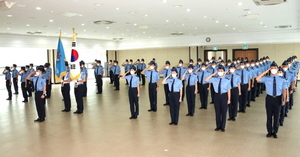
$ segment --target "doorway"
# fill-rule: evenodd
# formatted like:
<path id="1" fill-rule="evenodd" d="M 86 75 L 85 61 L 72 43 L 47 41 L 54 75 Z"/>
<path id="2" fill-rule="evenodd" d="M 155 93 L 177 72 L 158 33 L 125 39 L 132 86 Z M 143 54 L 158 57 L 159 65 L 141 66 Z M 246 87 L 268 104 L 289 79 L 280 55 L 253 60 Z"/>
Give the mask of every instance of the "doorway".
<path id="1" fill-rule="evenodd" d="M 254 60 L 258 59 L 258 54 L 259 50 L 257 49 L 249 49 L 245 50 L 241 49 L 233 49 L 233 58 L 239 58 L 237 57 L 241 58 L 244 57 L 242 58 L 248 57 L 248 60 Z"/>
<path id="2" fill-rule="evenodd" d="M 218 50 L 204 50 L 204 59 L 209 59 L 210 61 L 212 57 L 216 57 L 215 58 L 217 61 L 219 57 L 221 57 L 223 61 L 224 60 L 226 63 L 227 59 L 227 49 L 222 49 Z"/>

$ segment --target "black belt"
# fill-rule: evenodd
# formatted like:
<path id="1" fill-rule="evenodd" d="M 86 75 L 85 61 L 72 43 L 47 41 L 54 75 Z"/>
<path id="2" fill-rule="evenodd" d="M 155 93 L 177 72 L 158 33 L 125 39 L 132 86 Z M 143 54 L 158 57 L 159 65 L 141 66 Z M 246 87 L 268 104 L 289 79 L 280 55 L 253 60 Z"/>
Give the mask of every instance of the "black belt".
<path id="1" fill-rule="evenodd" d="M 130 87 L 130 89 L 136 89 L 138 87 Z"/>
<path id="2" fill-rule="evenodd" d="M 151 84 L 158 84 L 156 82 L 154 83 L 148 83 Z"/>
<path id="3" fill-rule="evenodd" d="M 227 94 L 227 92 L 225 93 L 220 93 L 222 94 L 216 93 L 218 95 L 222 95 Z"/>
<path id="4" fill-rule="evenodd" d="M 281 97 L 281 95 L 279 96 L 274 96 L 268 95 L 266 96 L 274 98 Z"/>
<path id="5" fill-rule="evenodd" d="M 168 92 L 171 93 L 180 93 L 178 92 Z"/>
<path id="6" fill-rule="evenodd" d="M 187 85 L 188 87 L 192 87 L 196 85 Z"/>
<path id="7" fill-rule="evenodd" d="M 231 89 L 235 89 L 239 87 L 234 87 Z"/>
<path id="8" fill-rule="evenodd" d="M 248 83 L 244 84 L 240 84 L 243 85 L 248 85 Z"/>

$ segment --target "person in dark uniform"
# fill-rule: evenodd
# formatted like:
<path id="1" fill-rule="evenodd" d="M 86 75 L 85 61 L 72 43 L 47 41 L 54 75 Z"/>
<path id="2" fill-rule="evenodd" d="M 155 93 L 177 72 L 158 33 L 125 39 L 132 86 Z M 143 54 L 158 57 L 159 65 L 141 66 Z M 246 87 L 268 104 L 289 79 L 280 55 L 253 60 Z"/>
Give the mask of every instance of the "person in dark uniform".
<path id="1" fill-rule="evenodd" d="M 119 90 L 120 88 L 119 80 L 120 76 L 120 71 L 121 73 L 120 67 L 118 65 L 118 61 L 115 60 L 113 65 L 111 67 L 112 70 L 114 75 L 114 86 L 117 88 L 114 90 Z"/>
<path id="2" fill-rule="evenodd" d="M 109 73 L 110 79 L 110 83 L 108 84 L 113 84 L 114 77 L 113 72 L 111 69 L 111 65 L 113 64 L 112 61 L 111 59 L 107 65 Z"/>
<path id="3" fill-rule="evenodd" d="M 157 93 L 159 86 L 159 74 L 155 69 L 155 62 L 153 61 L 151 61 L 149 66 L 142 71 L 141 74 L 145 74 L 147 77 L 149 84 L 148 88 L 150 104 L 150 109 L 147 111 L 151 111 L 156 112 L 157 110 Z M 151 68 L 150 69 L 150 70 L 147 69 Z"/>
<path id="4" fill-rule="evenodd" d="M 177 64 L 178 79 L 180 79 L 180 81 L 182 77 L 187 68 L 186 66 L 185 68 L 183 62 L 180 58 L 178 65 Z M 185 94 L 185 90 L 183 87 L 182 89 L 182 102 L 184 99 Z M 184 87 L 185 82 L 186 81 L 182 80 L 182 86 Z"/>
<path id="5" fill-rule="evenodd" d="M 205 81 L 205 77 L 206 79 L 210 74 L 211 76 L 211 71 L 207 70 L 207 64 L 205 63 L 203 63 L 201 67 L 198 68 L 195 72 L 197 75 L 198 76 L 199 88 L 200 99 L 201 105 L 199 109 L 207 109 L 208 99 L 208 92 L 210 88 L 209 83 Z"/>
<path id="6" fill-rule="evenodd" d="M 61 111 L 63 112 L 69 112 L 71 111 L 71 107 L 70 90 L 70 82 L 72 81 L 70 75 L 70 71 L 68 70 L 66 70 L 66 72 L 65 76 L 62 76 L 61 81 L 61 86 L 63 98 L 64 104 L 64 108 L 65 106 L 64 110 Z M 68 62 L 65 62 L 66 69 L 70 68 L 68 67 Z"/>
<path id="7" fill-rule="evenodd" d="M 194 116 L 195 108 L 195 97 L 198 91 L 197 92 L 198 86 L 197 88 L 198 84 L 197 85 L 198 80 L 197 75 L 193 73 L 193 70 L 194 68 L 192 64 L 190 64 L 181 79 L 182 80 L 186 80 L 186 93 L 188 112 L 186 115 L 187 116 Z"/>
<path id="8" fill-rule="evenodd" d="M 168 61 L 166 61 L 165 64 L 159 71 L 160 74 L 163 74 L 163 77 L 166 78 L 170 73 L 171 75 L 170 62 Z M 164 88 L 165 96 L 166 104 L 165 102 L 164 106 L 169 105 L 169 91 L 168 84 L 164 84 Z"/>
<path id="9" fill-rule="evenodd" d="M 213 74 L 214 73 L 217 71 L 217 64 L 214 60 L 216 59 L 213 57 L 212 56 L 212 61 L 210 67 L 209 65 L 208 70 L 211 71 L 209 72 Z M 215 84 L 210 84 L 209 87 L 210 85 L 210 90 L 211 100 L 210 104 L 214 104 L 214 102 L 215 98 L 214 100 L 215 90 L 213 89 L 216 89 L 212 86 Z"/>
<path id="10" fill-rule="evenodd" d="M 182 80 L 178 79 L 177 72 L 177 68 L 175 67 L 172 68 L 172 73 L 167 76 L 162 82 L 162 84 L 168 84 L 169 89 L 170 93 L 169 94 L 170 112 L 171 122 L 170 121 L 169 125 L 178 125 L 179 115 L 180 103 L 182 100 L 182 90 L 183 86 L 182 84 Z M 170 75 L 172 77 L 169 79 Z"/>
<path id="11" fill-rule="evenodd" d="M 279 122 L 280 126 L 283 126 L 284 121 L 286 113 L 286 109 L 288 109 L 287 106 L 288 106 L 289 96 L 289 91 L 288 93 L 291 83 L 289 82 L 291 81 L 285 78 L 284 77 L 284 72 L 281 66 L 280 68 L 279 66 L 277 75 L 283 78 L 284 78 L 285 83 L 287 85 L 286 100 L 286 101 L 284 105 L 281 105 L 280 109 L 279 118 Z"/>
<path id="12" fill-rule="evenodd" d="M 94 72 L 95 82 L 97 79 L 97 77 L 95 69 L 94 68 Z M 93 65 L 97 63 L 97 59 L 95 59 L 95 61 L 91 64 Z M 96 81 L 95 83 L 97 83 Z"/>
<path id="13" fill-rule="evenodd" d="M 266 87 L 266 95 L 267 93 L 266 99 L 266 103 L 267 124 L 266 124 L 268 135 L 267 133 L 266 137 L 270 137 L 272 136 L 277 139 L 277 134 L 279 126 L 279 115 L 281 106 L 285 105 L 286 101 L 287 90 L 287 85 L 285 79 L 277 75 L 278 71 L 278 67 L 276 63 L 274 62 L 273 62 L 268 70 L 265 71 L 256 78 L 258 82 L 264 83 Z M 262 77 L 269 72 L 270 70 L 271 72 L 270 76 L 268 76 Z"/>
<path id="14" fill-rule="evenodd" d="M 240 74 L 241 80 L 241 84 L 240 82 L 241 90 L 241 94 L 239 100 L 239 108 L 238 112 L 246 113 L 246 108 L 248 97 L 248 91 L 252 90 L 251 89 L 251 81 L 252 75 L 250 71 L 246 68 L 245 67 L 245 63 L 246 62 L 242 61 L 240 63 L 239 69 L 235 71 Z"/>
<path id="15" fill-rule="evenodd" d="M 131 69 L 128 69 L 132 66 L 130 65 L 128 59 L 126 59 L 125 62 L 123 62 L 122 66 L 124 67 L 124 71 L 127 72 L 129 70 Z M 126 84 L 124 85 L 128 85 L 128 83 L 126 79 Z M 127 75 L 129 75 L 128 73 Z"/>
<path id="16" fill-rule="evenodd" d="M 45 110 L 45 106 L 46 88 L 46 80 L 42 75 L 44 71 L 44 66 L 40 65 L 41 66 L 38 66 L 36 71 L 31 72 L 26 78 L 27 80 L 31 80 L 34 85 L 35 91 L 35 100 L 38 116 L 38 118 L 33 122 L 41 122 L 45 121 L 46 114 Z M 32 75 L 36 75 L 35 76 L 31 77 Z"/>
<path id="17" fill-rule="evenodd" d="M 82 61 L 80 61 L 79 65 L 80 63 L 80 72 L 83 73 L 81 72 L 85 73 L 86 77 L 86 81 L 84 83 L 83 81 L 84 85 L 84 88 L 83 97 L 86 97 L 87 95 L 87 86 L 88 72 L 87 68 L 85 67 L 85 63 L 82 59 Z"/>
<path id="18" fill-rule="evenodd" d="M 155 67 L 155 71 L 157 71 L 158 65 L 156 62 L 156 59 L 154 58 L 153 57 L 152 61 L 151 61 L 147 64 L 151 64 L 149 63 L 154 62 Z"/>
<path id="19" fill-rule="evenodd" d="M 46 95 L 47 94 L 46 98 L 50 98 L 51 97 L 52 83 L 51 79 L 52 75 L 52 69 L 50 67 L 50 63 L 45 63 L 44 67 L 45 69 L 45 78 L 47 83 L 46 88 L 46 93 L 47 91 Z"/>
<path id="20" fill-rule="evenodd" d="M 77 106 L 77 110 L 74 112 L 72 113 L 77 114 L 82 114 L 84 109 L 83 101 L 84 87 L 84 82 L 86 82 L 86 73 L 82 72 L 81 71 L 79 79 L 75 81 L 75 86 L 74 84 L 75 89 L 74 90 Z"/>
<path id="21" fill-rule="evenodd" d="M 92 68 L 95 69 L 96 73 L 96 77 L 97 87 L 98 91 L 97 94 L 102 94 L 103 81 L 102 79 L 104 72 L 103 68 L 101 64 L 101 61 L 99 60 L 96 61 L 98 62 L 94 64 Z"/>
<path id="22" fill-rule="evenodd" d="M 225 130 L 226 120 L 226 116 L 228 105 L 231 104 L 231 91 L 230 78 L 226 76 L 225 68 L 223 66 L 219 66 L 218 69 L 218 71 L 214 73 L 205 79 L 206 82 L 212 83 L 215 90 L 214 103 L 216 118 L 216 127 L 215 131 L 221 130 L 223 133 Z M 214 76 L 217 74 L 219 76 Z"/>
<path id="23" fill-rule="evenodd" d="M 139 86 L 140 82 L 138 77 L 135 75 L 136 69 L 136 68 L 133 64 L 130 68 L 130 70 L 125 73 L 122 77 L 124 80 L 124 78 L 127 79 L 128 83 L 129 83 L 129 87 L 128 94 L 130 106 L 131 116 L 129 119 L 137 119 L 137 118 L 139 114 L 139 102 L 138 102 L 140 95 L 140 90 Z M 131 74 L 129 75 L 125 75 L 129 73 Z"/>
<path id="24" fill-rule="evenodd" d="M 29 66 L 29 68 L 28 72 L 31 73 L 36 70 L 33 68 L 33 63 L 30 63 Z M 34 89 L 34 85 L 29 79 L 30 82 L 28 83 L 32 85 L 29 85 L 29 88 L 31 88 L 30 91 L 33 92 L 34 92 L 35 88 Z M 31 97 L 31 94 L 28 96 Z"/>
<path id="25" fill-rule="evenodd" d="M 13 84 L 15 92 L 14 94 L 18 94 L 18 72 L 16 68 L 18 66 L 15 64 L 14 63 L 11 71 L 13 80 Z"/>
<path id="26" fill-rule="evenodd" d="M 21 77 L 20 81 L 21 83 L 21 87 L 22 93 L 24 100 L 21 102 L 28 102 L 28 98 L 27 91 L 25 87 L 25 85 L 27 74 L 25 68 L 26 67 L 21 67 L 21 69 L 18 73 L 18 75 L 22 76 Z"/>
<path id="27" fill-rule="evenodd" d="M 141 71 L 144 69 L 141 68 L 142 66 L 141 62 L 140 64 L 140 59 L 136 59 L 138 60 L 133 64 L 136 66 L 137 70 L 136 72 L 138 77 L 139 77 L 140 80 L 141 77 Z"/>
<path id="28" fill-rule="evenodd" d="M 146 68 L 146 64 L 144 63 L 144 59 L 141 59 L 141 63 L 139 64 L 141 64 L 141 68 L 142 70 L 141 71 Z M 142 84 L 140 85 L 145 85 L 145 76 L 146 75 L 142 74 L 141 75 Z"/>
<path id="29" fill-rule="evenodd" d="M 26 79 L 25 82 L 25 87 L 28 97 L 32 97 L 32 85 L 31 81 Z M 27 65 L 25 67 L 26 71 L 25 69 L 26 73 L 26 78 L 30 73 L 29 69 L 30 71 L 30 67 L 31 66 Z"/>
<path id="30" fill-rule="evenodd" d="M 227 120 L 231 121 L 229 120 L 235 121 L 237 116 L 237 111 L 239 99 L 239 97 L 241 94 L 241 89 L 240 84 L 241 80 L 240 75 L 239 73 L 236 73 L 236 69 L 235 64 L 231 64 L 229 67 L 229 73 L 225 76 L 230 78 L 231 92 L 231 97 L 230 102 L 232 102 L 228 105 L 229 119 Z"/>
<path id="31" fill-rule="evenodd" d="M 11 78 L 10 67 L 6 66 L 4 71 L 3 72 L 4 76 L 5 75 L 6 84 L 6 88 L 8 93 L 8 98 L 5 100 L 11 100 L 12 98 L 12 94 L 11 87 L 12 83 Z"/>

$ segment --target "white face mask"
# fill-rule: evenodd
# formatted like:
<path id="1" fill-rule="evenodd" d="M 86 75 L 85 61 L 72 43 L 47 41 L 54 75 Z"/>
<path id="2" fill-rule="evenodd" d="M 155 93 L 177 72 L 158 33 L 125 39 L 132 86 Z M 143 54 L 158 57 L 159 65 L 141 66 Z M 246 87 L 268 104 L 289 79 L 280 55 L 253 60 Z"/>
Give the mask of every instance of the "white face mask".
<path id="1" fill-rule="evenodd" d="M 288 64 L 289 67 L 291 67 L 291 64 Z"/>
<path id="2" fill-rule="evenodd" d="M 256 65 L 259 65 L 259 63 L 256 63 Z"/>
<path id="3" fill-rule="evenodd" d="M 254 65 L 256 64 L 251 64 L 252 67 L 256 66 Z"/>
<path id="4" fill-rule="evenodd" d="M 45 72 L 47 69 L 48 68 L 44 68 Z"/>
<path id="5" fill-rule="evenodd" d="M 201 65 L 202 63 L 203 62 L 198 62 L 198 65 Z"/>
<path id="6" fill-rule="evenodd" d="M 154 68 L 154 66 L 150 66 L 150 69 L 153 70 Z"/>
<path id="7" fill-rule="evenodd" d="M 22 74 L 24 72 L 22 71 L 19 73 Z"/>
<path id="8" fill-rule="evenodd" d="M 223 66 L 226 64 L 222 63 L 220 64 Z"/>
<path id="9" fill-rule="evenodd" d="M 243 69 L 245 66 L 243 65 L 239 66 Z"/>
<path id="10" fill-rule="evenodd" d="M 100 66 L 100 64 L 97 64 L 97 66 Z"/>
<path id="11" fill-rule="evenodd" d="M 192 70 L 188 70 L 189 73 L 192 73 L 194 71 Z"/>
<path id="12" fill-rule="evenodd" d="M 238 63 L 236 62 L 235 60 L 234 64 Z"/>
<path id="13" fill-rule="evenodd" d="M 263 62 L 260 62 L 261 65 Z"/>
<path id="14" fill-rule="evenodd" d="M 284 71 L 287 71 L 289 69 L 287 68 L 283 68 Z"/>
<path id="15" fill-rule="evenodd" d="M 269 61 L 269 59 L 266 59 L 266 61 Z"/>
<path id="16" fill-rule="evenodd" d="M 272 69 L 271 72 L 273 74 L 277 74 L 278 69 L 277 71 L 277 69 Z"/>
<path id="17" fill-rule="evenodd" d="M 282 77 L 284 75 L 281 73 L 279 73 L 278 76 Z"/>
<path id="18" fill-rule="evenodd" d="M 177 75 L 175 74 L 171 74 L 173 78 L 176 78 Z"/>
<path id="19" fill-rule="evenodd" d="M 190 63 L 188 64 L 192 64 L 194 63 Z"/>
<path id="20" fill-rule="evenodd" d="M 246 64 L 246 67 L 250 67 L 250 64 Z"/>
<path id="21" fill-rule="evenodd" d="M 219 77 L 220 76 L 223 76 L 224 72 L 218 72 Z"/>
<path id="22" fill-rule="evenodd" d="M 167 69 L 169 69 L 169 66 L 164 67 Z"/>
<path id="23" fill-rule="evenodd" d="M 36 72 L 36 76 L 39 76 L 41 74 L 38 72 Z"/>
<path id="24" fill-rule="evenodd" d="M 240 63 L 240 61 L 237 61 L 237 63 Z"/>
<path id="25" fill-rule="evenodd" d="M 130 71 L 131 76 L 132 75 L 135 74 L 135 71 Z"/>
<path id="26" fill-rule="evenodd" d="M 179 65 L 180 66 L 182 66 L 181 62 Z"/>
<path id="27" fill-rule="evenodd" d="M 230 63 L 226 64 L 229 66 L 232 64 Z"/>
<path id="28" fill-rule="evenodd" d="M 230 69 L 230 72 L 234 73 L 235 71 L 235 69 Z"/>
<path id="29" fill-rule="evenodd" d="M 212 68 L 215 68 L 216 66 L 217 65 L 212 65 Z"/>
<path id="30" fill-rule="evenodd" d="M 204 71 L 206 68 L 204 67 L 200 68 Z"/>
<path id="31" fill-rule="evenodd" d="M 205 62 L 206 65 L 208 65 L 208 62 Z"/>
<path id="32" fill-rule="evenodd" d="M 263 60 L 264 63 L 267 61 Z"/>

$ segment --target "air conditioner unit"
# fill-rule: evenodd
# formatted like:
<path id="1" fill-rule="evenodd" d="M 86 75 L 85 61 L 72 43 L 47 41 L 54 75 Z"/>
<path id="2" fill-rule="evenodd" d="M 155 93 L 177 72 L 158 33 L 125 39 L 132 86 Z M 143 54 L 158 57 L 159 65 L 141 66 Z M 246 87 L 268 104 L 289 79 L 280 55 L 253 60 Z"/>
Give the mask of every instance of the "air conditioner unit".
<path id="1" fill-rule="evenodd" d="M 275 5 L 287 2 L 287 0 L 253 0 L 254 3 L 258 6 L 273 5 Z"/>

